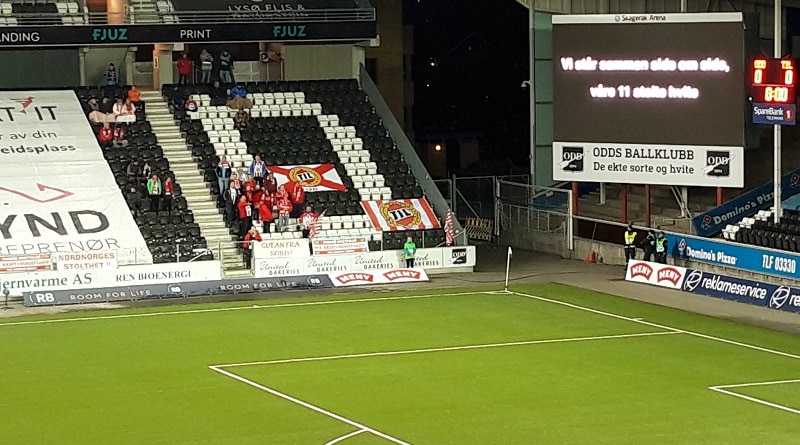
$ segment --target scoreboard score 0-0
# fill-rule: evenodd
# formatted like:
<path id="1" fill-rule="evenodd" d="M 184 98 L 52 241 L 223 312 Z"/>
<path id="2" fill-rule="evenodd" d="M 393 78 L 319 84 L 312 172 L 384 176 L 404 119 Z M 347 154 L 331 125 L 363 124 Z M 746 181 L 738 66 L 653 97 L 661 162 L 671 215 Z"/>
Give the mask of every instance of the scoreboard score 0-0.
<path id="1" fill-rule="evenodd" d="M 795 64 L 792 59 L 756 58 L 752 63 L 750 72 L 751 86 L 752 90 L 753 102 L 760 103 L 791 104 L 795 104 L 795 85 L 796 79 Z"/>

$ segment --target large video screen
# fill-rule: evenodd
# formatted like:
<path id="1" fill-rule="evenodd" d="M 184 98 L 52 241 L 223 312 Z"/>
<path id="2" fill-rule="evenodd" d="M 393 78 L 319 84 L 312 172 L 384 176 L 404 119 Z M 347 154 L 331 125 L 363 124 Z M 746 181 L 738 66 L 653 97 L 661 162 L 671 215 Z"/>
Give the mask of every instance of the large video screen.
<path id="1" fill-rule="evenodd" d="M 745 89 L 744 32 L 741 15 L 737 13 L 702 14 L 553 16 L 554 92 L 554 141 L 608 144 L 612 149 L 614 144 L 656 144 L 662 146 L 743 146 L 744 134 Z"/>

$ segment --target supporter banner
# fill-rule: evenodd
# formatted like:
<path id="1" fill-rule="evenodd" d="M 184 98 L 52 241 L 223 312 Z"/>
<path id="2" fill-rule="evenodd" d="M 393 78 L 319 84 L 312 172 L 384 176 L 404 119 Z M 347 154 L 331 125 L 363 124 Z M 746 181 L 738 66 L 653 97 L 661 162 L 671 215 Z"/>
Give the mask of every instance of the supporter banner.
<path id="1" fill-rule="evenodd" d="M 70 290 L 91 289 L 158 284 L 172 284 L 190 281 L 209 281 L 221 279 L 221 269 L 219 261 L 200 261 L 187 263 L 167 263 L 155 265 L 143 265 L 123 266 L 116 270 L 100 269 L 77 271 L 54 271 L 0 274 L 0 289 L 8 289 L 11 296 L 21 296 L 26 292 L 36 292 L 58 290 Z"/>
<path id="2" fill-rule="evenodd" d="M 363 201 L 362 205 L 374 228 L 380 231 L 386 231 L 436 229 L 441 227 L 437 217 L 425 198 L 419 199 L 410 199 L 386 201 Z"/>
<path id="3" fill-rule="evenodd" d="M 307 165 L 273 166 L 268 167 L 269 171 L 273 172 L 279 186 L 291 182 L 300 183 L 306 192 L 329 191 L 345 191 L 346 189 L 333 164 L 311 164 Z"/>
<path id="4" fill-rule="evenodd" d="M 115 251 L 107 252 L 76 253 L 64 254 L 55 254 L 52 258 L 57 270 L 80 270 L 103 269 L 118 269 L 117 255 Z"/>
<path id="5" fill-rule="evenodd" d="M 3 235 L 0 245 L 0 255 L 78 253 L 120 250 L 120 262 L 151 263 L 152 257 L 111 172 L 74 92 L 68 91 L 0 91 L 0 162 L 4 167 L 4 173 L 0 179 L 0 229 Z"/>
<path id="6" fill-rule="evenodd" d="M 447 247 L 441 248 L 443 257 L 442 259 L 444 268 L 459 267 L 474 267 L 476 264 L 476 250 L 475 246 L 462 246 L 460 247 Z"/>
<path id="7" fill-rule="evenodd" d="M 16 255 L 0 257 L 0 273 L 52 270 L 52 262 L 51 255 L 47 254 L 34 254 L 32 255 Z"/>
<path id="8" fill-rule="evenodd" d="M 691 219 L 696 234 L 702 237 L 711 237 L 718 233 L 728 225 L 740 222 L 743 218 L 755 215 L 758 211 L 770 208 L 773 204 L 774 199 L 773 192 L 773 182 L 768 182 L 699 215 Z M 797 169 L 783 176 L 781 183 L 782 189 L 781 194 L 783 199 L 787 199 L 798 194 L 800 190 L 800 169 Z"/>
<path id="9" fill-rule="evenodd" d="M 693 237 L 667 234 L 670 253 L 673 257 L 738 269 L 753 272 L 796 279 L 800 255 L 776 250 Z"/>
<path id="10" fill-rule="evenodd" d="M 267 240 L 254 243 L 254 258 L 258 259 L 269 258 L 289 258 L 308 257 L 311 255 L 308 239 L 283 239 L 279 240 Z"/>
<path id="11" fill-rule="evenodd" d="M 328 274 L 335 287 L 353 286 L 375 284 L 389 284 L 415 282 L 425 282 L 429 280 L 427 275 L 423 269 L 395 269 L 366 272 L 356 272 L 342 273 L 338 274 L 334 273 Z"/>
<path id="12" fill-rule="evenodd" d="M 329 21 L 321 22 L 317 20 L 301 21 L 300 17 L 278 17 L 268 21 L 256 16 L 251 21 L 239 14 L 237 18 L 244 19 L 239 23 L 208 23 L 212 19 L 196 18 L 197 23 L 105 25 L 73 25 L 66 27 L 62 25 L 42 26 L 3 26 L 0 30 L 0 47 L 33 47 L 118 45 L 156 44 L 166 42 L 188 43 L 239 42 L 278 40 L 282 42 L 305 41 L 303 42 L 357 41 L 374 39 L 377 35 L 376 21 L 351 21 L 335 18 Z"/>
<path id="13" fill-rule="evenodd" d="M 744 148 L 735 146 L 671 146 L 628 144 L 602 144 L 571 142 L 553 142 L 553 179 L 557 181 L 604 182 L 684 186 L 725 187 L 744 187 Z"/>
<path id="14" fill-rule="evenodd" d="M 173 298 L 204 295 L 250 293 L 293 289 L 328 288 L 333 287 L 328 275 L 302 276 L 280 278 L 240 279 L 184 282 L 173 284 L 164 284 L 121 286 L 108 288 L 77 290 L 59 290 L 25 293 L 24 300 L 26 306 L 37 306 L 71 304 L 126 301 L 156 298 Z"/>
<path id="15" fill-rule="evenodd" d="M 352 238 L 313 238 L 312 245 L 314 255 L 344 254 L 357 253 L 364 253 L 369 251 L 368 242 L 366 237 L 356 237 Z"/>
<path id="16" fill-rule="evenodd" d="M 800 312 L 800 289 L 792 287 L 758 282 L 750 280 L 730 277 L 692 269 L 687 275 L 683 284 L 683 290 L 698 294 L 710 296 L 792 312 Z"/>
<path id="17" fill-rule="evenodd" d="M 638 282 L 676 289 L 681 289 L 685 277 L 689 269 L 681 267 L 657 263 L 633 260 L 629 262 L 626 274 L 626 281 Z"/>

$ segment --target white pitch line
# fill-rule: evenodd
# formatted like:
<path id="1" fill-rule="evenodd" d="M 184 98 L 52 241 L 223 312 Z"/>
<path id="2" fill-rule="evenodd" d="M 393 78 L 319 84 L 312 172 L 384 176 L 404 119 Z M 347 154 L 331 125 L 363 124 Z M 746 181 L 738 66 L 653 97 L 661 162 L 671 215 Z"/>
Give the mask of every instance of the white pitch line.
<path id="1" fill-rule="evenodd" d="M 325 445 L 333 445 L 337 443 L 341 442 L 350 438 L 369 431 L 362 429 L 355 431 L 346 435 L 336 438 L 324 444 Z"/>
<path id="2" fill-rule="evenodd" d="M 373 434 L 394 443 L 398 445 L 410 445 L 409 443 L 396 438 L 337 414 L 291 396 L 242 377 L 238 375 L 215 366 L 208 366 L 212 370 L 243 383 L 309 409 L 321 414 L 352 426 L 356 428 Z"/>
<path id="3" fill-rule="evenodd" d="M 726 385 L 717 385 L 710 387 L 711 389 L 716 388 L 734 388 L 743 387 L 760 386 L 775 385 L 791 383 L 800 383 L 800 379 L 795 379 L 793 380 L 782 380 L 778 381 L 758 382 L 738 384 Z"/>
<path id="4" fill-rule="evenodd" d="M 678 332 L 668 331 L 610 335 L 600 336 L 578 337 L 523 341 L 443 347 L 407 350 L 363 353 L 287 359 L 264 361 L 213 365 L 218 368 L 228 368 L 248 366 L 281 364 L 307 362 L 373 357 L 407 355 L 438 352 L 472 350 L 516 346 L 587 341 L 629 338 L 679 334 Z"/>
<path id="5" fill-rule="evenodd" d="M 792 413 L 796 414 L 800 414 L 800 410 L 777 404 L 764 400 L 727 390 L 720 387 L 708 387 L 712 390 L 721 393 L 736 397 L 750 401 L 756 403 Z"/>
<path id="6" fill-rule="evenodd" d="M 511 292 L 511 294 L 564 306 L 609 317 L 615 318 L 649 326 L 698 337 L 746 348 L 781 356 L 800 360 L 800 355 L 785 352 L 722 338 L 668 326 L 615 314 L 561 301 L 533 295 L 516 292 Z"/>
<path id="7" fill-rule="evenodd" d="M 44 324 L 99 320 L 138 318 L 173 315 L 192 314 L 264 309 L 294 307 L 317 306 L 340 304 L 417 299 L 471 295 L 479 295 L 484 292 L 459 292 L 461 293 L 434 294 L 388 297 L 379 297 L 343 300 L 334 300 L 310 302 L 288 303 L 269 305 L 258 305 L 221 308 L 198 309 L 179 311 L 167 311 L 90 317 L 77 317 L 71 318 L 8 322 L 0 323 L 0 327 L 7 326 Z"/>

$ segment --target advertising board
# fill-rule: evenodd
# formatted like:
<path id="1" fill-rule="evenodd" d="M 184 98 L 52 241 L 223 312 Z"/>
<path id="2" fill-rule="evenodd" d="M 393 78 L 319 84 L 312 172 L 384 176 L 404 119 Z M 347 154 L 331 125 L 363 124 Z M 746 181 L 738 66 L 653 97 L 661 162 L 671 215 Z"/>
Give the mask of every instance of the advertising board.
<path id="1" fill-rule="evenodd" d="M 344 254 L 357 253 L 364 253 L 369 251 L 368 242 L 366 237 L 354 237 L 352 238 L 316 238 L 312 239 L 312 247 L 314 255 Z"/>
<path id="2" fill-rule="evenodd" d="M 391 269 L 357 272 L 335 273 L 328 274 L 335 287 L 341 287 L 365 285 L 378 284 L 390 284 L 428 281 L 428 277 L 423 269 L 412 269 L 399 268 Z"/>
<path id="3" fill-rule="evenodd" d="M 0 273 L 35 271 L 52 270 L 52 259 L 50 254 L 32 254 L 28 255 L 20 255 L 0 256 Z"/>
<path id="4" fill-rule="evenodd" d="M 299 239 L 266 240 L 254 243 L 254 258 L 258 259 L 267 258 L 299 258 L 310 257 L 311 253 L 309 247 L 309 240 L 304 238 Z"/>

